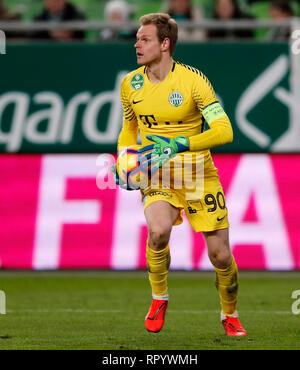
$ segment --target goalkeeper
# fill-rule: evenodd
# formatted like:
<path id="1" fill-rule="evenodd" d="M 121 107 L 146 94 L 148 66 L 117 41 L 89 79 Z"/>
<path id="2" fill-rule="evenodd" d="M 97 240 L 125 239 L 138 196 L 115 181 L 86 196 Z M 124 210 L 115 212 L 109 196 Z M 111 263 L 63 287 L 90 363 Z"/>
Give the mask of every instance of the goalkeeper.
<path id="1" fill-rule="evenodd" d="M 233 134 L 230 120 L 219 103 L 212 86 L 204 74 L 197 69 L 173 60 L 172 56 L 176 46 L 178 30 L 176 22 L 166 14 L 156 13 L 142 16 L 135 46 L 137 61 L 140 67 L 126 75 L 121 84 L 121 99 L 124 111 L 123 126 L 118 139 L 118 151 L 125 147 L 136 144 L 139 131 L 142 139 L 141 159 L 149 162 L 158 174 L 172 161 L 178 158 L 188 161 L 195 165 L 201 160 L 204 171 L 204 186 L 202 191 L 196 191 L 191 199 L 187 187 L 163 186 L 157 189 L 151 186 L 141 189 L 148 232 L 146 254 L 149 278 L 152 291 L 152 303 L 145 319 L 145 328 L 151 332 L 159 332 L 163 326 L 169 297 L 167 283 L 167 278 L 170 259 L 169 239 L 173 225 L 182 223 L 184 210 L 191 225 L 196 232 L 202 232 L 206 242 L 209 258 L 216 271 L 216 286 L 219 294 L 221 306 L 221 321 L 228 336 L 244 336 L 246 332 L 239 322 L 237 310 L 238 276 L 237 267 L 229 245 L 229 227 L 224 193 L 215 167 L 209 149 L 233 141 Z M 204 121 L 210 126 L 209 130 L 204 130 Z M 195 171 L 191 169 L 191 179 L 195 175 Z M 115 171 L 115 180 L 119 183 L 118 175 Z M 174 182 L 178 178 L 174 169 Z"/>

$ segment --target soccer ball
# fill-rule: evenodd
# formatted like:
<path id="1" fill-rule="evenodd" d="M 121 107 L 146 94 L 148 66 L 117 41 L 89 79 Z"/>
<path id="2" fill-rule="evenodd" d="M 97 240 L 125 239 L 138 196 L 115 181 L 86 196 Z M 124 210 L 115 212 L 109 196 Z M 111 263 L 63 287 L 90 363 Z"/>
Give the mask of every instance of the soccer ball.
<path id="1" fill-rule="evenodd" d="M 131 189 L 138 189 L 140 186 L 140 174 L 139 161 L 138 150 L 143 146 L 139 145 L 133 145 L 126 148 L 118 155 L 117 162 L 117 171 L 119 176 L 123 183 L 127 185 Z"/>

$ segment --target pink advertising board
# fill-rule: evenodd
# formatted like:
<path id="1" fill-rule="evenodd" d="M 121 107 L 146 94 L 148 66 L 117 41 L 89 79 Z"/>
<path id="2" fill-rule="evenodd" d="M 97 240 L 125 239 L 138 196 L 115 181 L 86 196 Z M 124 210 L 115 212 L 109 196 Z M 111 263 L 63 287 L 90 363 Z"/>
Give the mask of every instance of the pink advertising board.
<path id="1" fill-rule="evenodd" d="M 0 155 L 0 267 L 10 269 L 89 269 L 146 269 L 145 250 L 147 232 L 140 195 L 139 191 L 128 191 L 117 188 L 105 188 L 105 184 L 109 176 L 107 170 L 114 159 L 111 155 L 75 155 L 64 154 L 60 155 Z M 240 269 L 292 270 L 300 268 L 300 155 L 290 155 L 246 154 L 240 155 L 220 154 L 213 156 L 224 188 L 229 213 L 231 246 Z M 194 232 L 185 217 L 183 224 L 173 228 L 170 243 L 172 259 L 171 268 L 189 270 L 211 270 L 212 266 L 208 258 L 202 234 Z"/>

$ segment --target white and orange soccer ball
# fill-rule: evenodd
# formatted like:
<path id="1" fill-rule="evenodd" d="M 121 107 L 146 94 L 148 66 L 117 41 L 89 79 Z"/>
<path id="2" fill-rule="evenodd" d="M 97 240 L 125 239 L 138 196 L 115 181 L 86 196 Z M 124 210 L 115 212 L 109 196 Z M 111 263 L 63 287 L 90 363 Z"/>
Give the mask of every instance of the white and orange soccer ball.
<path id="1" fill-rule="evenodd" d="M 140 167 L 138 151 L 142 146 L 140 145 L 133 145 L 126 148 L 118 154 L 117 163 L 117 170 L 119 177 L 123 183 L 127 185 L 130 189 L 138 189 L 140 186 L 140 171 L 141 171 Z"/>

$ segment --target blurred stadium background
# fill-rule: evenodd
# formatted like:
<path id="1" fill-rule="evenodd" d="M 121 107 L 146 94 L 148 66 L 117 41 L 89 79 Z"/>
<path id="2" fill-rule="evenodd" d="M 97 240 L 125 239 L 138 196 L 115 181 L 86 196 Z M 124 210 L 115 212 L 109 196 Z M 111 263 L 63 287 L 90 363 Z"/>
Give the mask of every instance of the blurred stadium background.
<path id="1" fill-rule="evenodd" d="M 16 273 L 2 271 L 0 289 L 11 293 L 14 310 L 21 309 L 20 293 L 26 285 L 13 288 L 12 276 L 23 278 L 16 270 L 146 270 L 145 245 L 147 234 L 139 192 L 128 192 L 118 189 L 104 189 L 110 160 L 116 152 L 116 144 L 122 121 L 122 109 L 119 99 L 119 88 L 122 77 L 136 66 L 133 42 L 139 16 L 145 13 L 167 10 L 170 2 L 155 0 L 129 0 L 125 9 L 126 19 L 108 20 L 108 2 L 103 0 L 69 0 L 81 15 L 63 22 L 55 16 L 45 21 L 36 18 L 43 12 L 46 0 L 0 0 L 0 29 L 6 34 L 6 44 L 0 55 L 1 76 L 0 113 L 0 265 L 2 270 L 12 270 Z M 198 68 L 210 79 L 233 125 L 235 138 L 232 144 L 211 151 L 225 191 L 231 227 L 231 246 L 240 270 L 295 271 L 300 269 L 300 1 L 287 1 L 292 13 L 271 11 L 272 1 L 238 0 L 243 16 L 221 19 L 214 16 L 215 1 L 209 0 L 196 0 L 192 2 L 194 18 L 177 13 L 180 29 L 180 39 L 174 59 Z M 212 270 L 202 236 L 193 232 L 186 219 L 182 226 L 174 228 L 171 238 L 172 270 L 200 271 Z M 300 289 L 299 277 L 296 273 L 288 289 L 285 305 L 289 305 L 292 289 Z M 54 300 L 56 288 L 49 283 L 48 287 Z M 33 286 L 39 282 L 27 275 Z M 38 297 L 36 305 L 41 304 L 43 297 Z M 82 303 L 79 296 L 74 308 Z M 104 347 L 113 348 L 109 340 Z M 34 300 L 28 298 L 25 302 L 30 305 Z M 64 0 L 47 0 L 51 3 Z M 258 274 L 258 282 L 264 278 Z M 23 341 L 20 346 L 27 349 Z"/>

